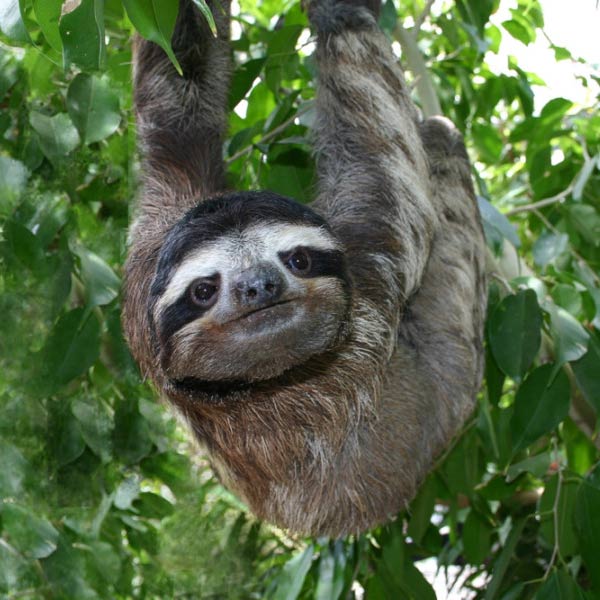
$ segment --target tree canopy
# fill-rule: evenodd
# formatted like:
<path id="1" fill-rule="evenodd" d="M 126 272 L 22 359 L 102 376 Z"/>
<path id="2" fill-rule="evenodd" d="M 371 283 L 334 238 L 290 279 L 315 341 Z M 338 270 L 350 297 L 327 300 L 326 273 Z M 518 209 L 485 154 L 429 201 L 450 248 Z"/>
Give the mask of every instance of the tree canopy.
<path id="1" fill-rule="evenodd" d="M 257 520 L 215 480 L 187 434 L 144 383 L 124 344 L 120 323 L 119 291 L 129 217 L 135 199 L 137 163 L 131 96 L 131 40 L 134 30 L 161 45 L 175 59 L 169 45 L 179 3 L 139 0 L 0 0 L 0 531 L 0 596 L 10 598 L 317 598 L 435 598 L 433 589 L 417 566 L 427 558 L 461 581 L 463 598 L 600 598 L 600 444 L 597 419 L 600 409 L 600 122 L 597 68 L 549 40 L 556 62 L 576 66 L 579 80 L 589 91 L 590 104 L 583 107 L 560 95 L 540 105 L 536 97 L 544 82 L 509 55 L 502 73 L 489 65 L 510 39 L 526 47 L 545 34 L 543 3 L 537 0 L 385 0 L 379 22 L 408 68 L 416 99 L 426 115 L 440 110 L 462 129 L 469 149 L 489 252 L 489 311 L 486 332 L 486 375 L 476 411 L 421 488 L 412 505 L 393 522 L 364 535 L 337 540 L 296 538 Z M 310 140 L 314 91 L 313 42 L 300 1 L 244 0 L 235 18 L 229 137 L 224 148 L 232 189 L 268 189 L 309 202 L 316 186 Z M 203 0 L 194 0 L 210 19 Z"/>

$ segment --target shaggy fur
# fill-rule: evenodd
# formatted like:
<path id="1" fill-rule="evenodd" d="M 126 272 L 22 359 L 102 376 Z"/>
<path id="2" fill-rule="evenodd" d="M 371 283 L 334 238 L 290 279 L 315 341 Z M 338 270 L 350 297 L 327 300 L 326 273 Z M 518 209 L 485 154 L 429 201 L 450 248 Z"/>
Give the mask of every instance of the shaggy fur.
<path id="1" fill-rule="evenodd" d="M 200 202 L 225 190 L 221 149 L 225 127 L 230 68 L 228 38 L 228 7 L 225 2 L 214 7 L 220 35 L 215 40 L 189 0 L 182 0 L 173 44 L 185 75 L 179 77 L 162 51 L 149 41 L 135 41 L 135 103 L 143 161 L 143 186 L 137 218 L 132 226 L 125 281 L 124 324 L 130 347 L 142 370 L 185 417 L 222 481 L 242 498 L 258 516 L 297 532 L 334 536 L 358 532 L 385 521 L 407 505 L 432 464 L 472 410 L 482 375 L 482 334 L 485 309 L 484 242 L 470 176 L 470 166 L 459 134 L 448 121 L 438 118 L 421 122 L 388 42 L 376 25 L 375 5 L 368 1 L 311 0 L 308 14 L 318 36 L 317 61 L 319 80 L 315 132 L 320 191 L 311 208 L 323 217 L 344 250 L 349 285 L 321 289 L 320 293 L 349 294 L 350 310 L 336 345 L 277 376 L 258 381 L 218 381 L 175 387 L 160 363 L 161 344 L 152 334 L 152 286 L 161 249 L 171 230 Z"/>

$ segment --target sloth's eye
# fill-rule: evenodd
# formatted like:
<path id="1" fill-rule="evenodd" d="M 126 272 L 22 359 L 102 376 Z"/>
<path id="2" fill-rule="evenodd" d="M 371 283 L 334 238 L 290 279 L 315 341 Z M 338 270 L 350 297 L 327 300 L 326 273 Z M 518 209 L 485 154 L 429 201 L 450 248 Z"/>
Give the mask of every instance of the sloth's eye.
<path id="1" fill-rule="evenodd" d="M 216 301 L 218 296 L 217 293 L 219 289 L 218 283 L 214 280 L 210 279 L 198 279 L 192 283 L 189 289 L 190 297 L 193 303 L 198 306 L 204 308 L 210 308 Z"/>
<path id="2" fill-rule="evenodd" d="M 298 248 L 291 253 L 284 261 L 284 263 L 289 270 L 296 274 L 300 275 L 307 274 L 310 270 L 312 262 L 309 253 L 304 248 Z"/>

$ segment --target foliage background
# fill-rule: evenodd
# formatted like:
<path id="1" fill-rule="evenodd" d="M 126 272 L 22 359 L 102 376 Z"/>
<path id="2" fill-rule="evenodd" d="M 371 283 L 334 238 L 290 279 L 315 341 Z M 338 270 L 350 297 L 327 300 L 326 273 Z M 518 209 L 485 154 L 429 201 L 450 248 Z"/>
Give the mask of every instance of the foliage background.
<path id="1" fill-rule="evenodd" d="M 510 36 L 526 46 L 543 33 L 543 11 L 538 0 L 441 0 L 437 2 L 386 0 L 380 22 L 391 40 L 400 41 L 426 114 L 439 106 L 464 131 L 471 153 L 490 254 L 490 306 L 487 333 L 486 381 L 475 415 L 426 481 L 411 507 L 391 524 L 357 538 L 302 540 L 255 521 L 240 503 L 214 481 L 184 432 L 141 380 L 124 344 L 119 321 L 119 287 L 137 168 L 131 104 L 130 41 L 134 28 L 168 49 L 177 4 L 143 0 L 82 0 L 61 17 L 62 0 L 0 0 L 0 361 L 0 598 L 352 598 L 366 591 L 367 598 L 434 598 L 434 592 L 413 562 L 430 557 L 462 579 L 461 598 L 600 598 L 600 475 L 597 422 L 600 405 L 600 128 L 599 101 L 582 108 L 559 96 L 535 111 L 533 83 L 543 83 L 511 57 L 507 74 L 495 74 L 486 62 Z M 295 0 L 241 4 L 233 47 L 237 66 L 232 84 L 230 136 L 225 147 L 232 188 L 267 188 L 308 201 L 315 179 L 308 139 L 314 71 L 305 15 Z M 557 62 L 583 63 L 566 48 L 553 47 Z M 597 91 L 598 71 L 586 64 L 582 83 Z M 512 16 L 498 26 L 489 21 L 501 2 Z"/>

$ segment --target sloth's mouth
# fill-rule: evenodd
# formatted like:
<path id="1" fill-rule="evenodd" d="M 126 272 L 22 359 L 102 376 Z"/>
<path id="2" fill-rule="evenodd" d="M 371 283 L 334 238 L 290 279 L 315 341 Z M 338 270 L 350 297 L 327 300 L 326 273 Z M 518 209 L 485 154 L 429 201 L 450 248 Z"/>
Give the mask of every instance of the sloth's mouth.
<path id="1" fill-rule="evenodd" d="M 240 321 L 258 321 L 263 319 L 263 317 L 268 318 L 272 316 L 276 318 L 280 316 L 287 316 L 289 311 L 280 308 L 293 302 L 296 298 L 287 299 L 254 309 L 237 316 L 226 323 L 232 323 Z"/>

